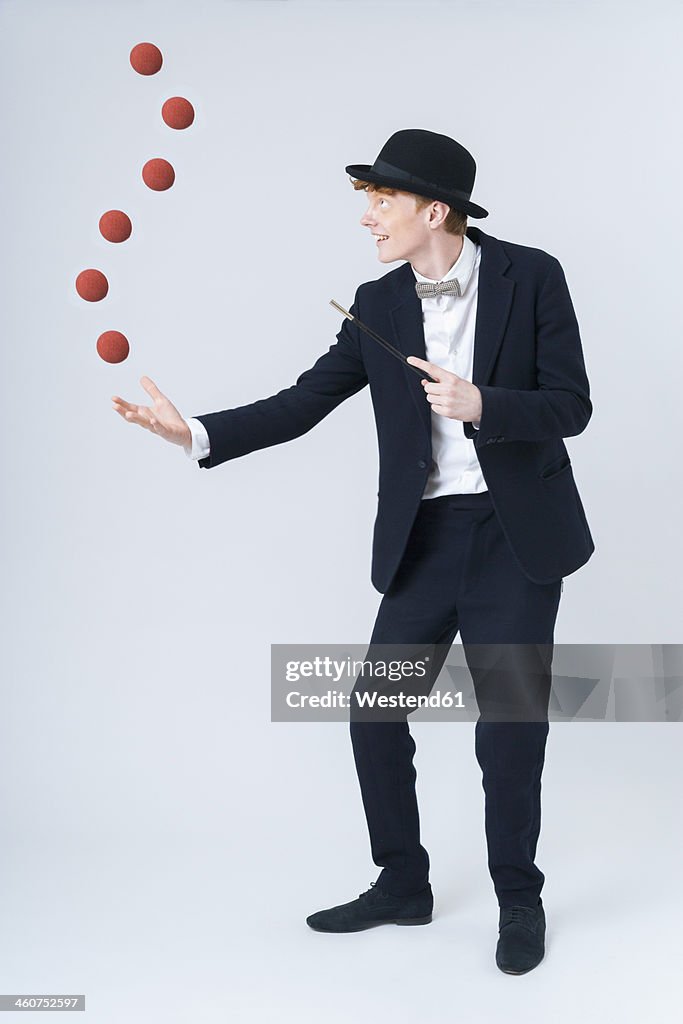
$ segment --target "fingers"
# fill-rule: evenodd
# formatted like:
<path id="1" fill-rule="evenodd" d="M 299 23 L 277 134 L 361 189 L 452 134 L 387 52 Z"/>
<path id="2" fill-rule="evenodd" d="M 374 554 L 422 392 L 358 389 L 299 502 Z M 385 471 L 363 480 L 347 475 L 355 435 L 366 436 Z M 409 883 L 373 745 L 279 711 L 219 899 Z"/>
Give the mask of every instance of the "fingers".
<path id="1" fill-rule="evenodd" d="M 456 386 L 459 381 L 448 381 L 438 384 L 432 384 L 424 380 L 422 383 L 425 394 L 428 399 L 433 398 L 455 397 L 459 392 Z"/>
<path id="2" fill-rule="evenodd" d="M 406 361 L 411 365 L 413 365 L 429 373 L 429 375 L 438 381 L 444 379 L 444 375 L 449 373 L 442 368 L 418 357 L 413 356 L 409 356 Z"/>
<path id="3" fill-rule="evenodd" d="M 410 356 L 406 358 L 408 363 L 426 371 L 433 379 L 436 383 L 430 382 L 423 378 L 421 382 L 425 390 L 433 390 L 445 386 L 452 386 L 463 379 L 446 369 L 430 362 L 414 356 Z"/>
<path id="4" fill-rule="evenodd" d="M 431 410 L 433 412 L 448 416 L 454 416 L 452 404 L 444 402 L 444 401 L 442 396 L 429 396 L 428 394 L 427 399 L 430 404 Z"/>
<path id="5" fill-rule="evenodd" d="M 114 405 L 114 407 L 118 406 L 126 410 L 135 411 L 139 408 L 137 404 L 133 404 L 126 401 L 118 396 L 112 396 L 111 400 Z"/>
<path id="6" fill-rule="evenodd" d="M 158 399 L 162 399 L 165 397 L 152 380 L 146 376 L 142 376 L 140 380 L 141 385 L 154 400 Z"/>
<path id="7" fill-rule="evenodd" d="M 136 406 L 122 401 L 120 405 L 118 401 L 113 404 L 114 410 L 118 412 L 124 419 L 151 430 L 156 431 L 157 422 L 153 415 L 151 410 L 142 406 Z"/>
<path id="8" fill-rule="evenodd" d="M 440 380 L 435 383 L 430 382 L 425 379 L 421 381 L 424 390 L 427 395 L 455 395 L 465 382 L 463 379 L 454 374 L 449 371 L 442 370 Z"/>

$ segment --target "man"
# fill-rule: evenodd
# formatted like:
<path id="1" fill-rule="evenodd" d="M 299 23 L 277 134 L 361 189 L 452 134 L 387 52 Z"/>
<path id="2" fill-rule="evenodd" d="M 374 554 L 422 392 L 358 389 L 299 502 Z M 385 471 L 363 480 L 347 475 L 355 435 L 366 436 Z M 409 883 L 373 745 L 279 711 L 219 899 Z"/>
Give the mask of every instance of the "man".
<path id="1" fill-rule="evenodd" d="M 127 419 L 185 447 L 203 469 L 304 434 L 343 401 L 369 384 L 377 423 L 380 457 L 380 486 L 373 544 L 372 582 L 383 595 L 370 646 L 386 644 L 439 645 L 430 681 L 433 685 L 451 641 L 460 631 L 481 712 L 475 731 L 475 751 L 482 770 L 489 866 L 500 910 L 496 962 L 502 971 L 518 975 L 534 968 L 544 956 L 545 917 L 540 892 L 545 878 L 534 862 L 540 827 L 540 783 L 545 751 L 553 635 L 563 578 L 588 561 L 593 543 L 562 438 L 581 433 L 592 413 L 577 321 L 560 263 L 542 250 L 506 242 L 467 226 L 467 217 L 484 218 L 488 212 L 470 200 L 477 166 L 469 151 L 453 139 L 420 129 L 395 132 L 372 165 L 347 166 L 355 187 L 367 190 L 369 205 L 360 223 L 375 236 L 380 263 L 405 262 L 379 279 L 359 286 L 351 312 L 380 335 L 390 339 L 426 376 L 422 379 L 346 319 L 334 345 L 289 388 L 249 405 L 185 420 L 147 377 L 141 379 L 154 404 L 144 408 L 114 397 L 114 408 Z M 428 879 L 429 857 L 420 840 L 413 759 L 415 748 L 406 717 L 380 722 L 352 714 L 351 737 L 374 861 L 382 870 L 376 882 L 355 900 L 311 915 L 307 923 L 318 931 L 356 931 L 382 923 L 421 924 L 431 921 L 433 898 Z M 499 716 L 500 697 L 512 694 L 519 714 L 511 720 Z M 510 650 L 501 676 L 498 650 Z"/>

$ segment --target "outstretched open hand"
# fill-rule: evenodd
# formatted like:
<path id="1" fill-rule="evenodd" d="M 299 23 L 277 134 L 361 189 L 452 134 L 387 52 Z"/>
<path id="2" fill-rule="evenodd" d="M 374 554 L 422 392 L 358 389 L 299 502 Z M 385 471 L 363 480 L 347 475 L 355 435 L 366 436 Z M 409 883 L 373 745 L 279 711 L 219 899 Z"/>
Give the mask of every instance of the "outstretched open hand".
<path id="1" fill-rule="evenodd" d="M 148 376 L 143 376 L 139 381 L 152 399 L 152 407 L 128 402 L 118 396 L 112 396 L 113 409 L 129 422 L 135 423 L 172 443 L 186 447 L 191 447 L 192 437 L 189 427 L 177 409 Z"/>

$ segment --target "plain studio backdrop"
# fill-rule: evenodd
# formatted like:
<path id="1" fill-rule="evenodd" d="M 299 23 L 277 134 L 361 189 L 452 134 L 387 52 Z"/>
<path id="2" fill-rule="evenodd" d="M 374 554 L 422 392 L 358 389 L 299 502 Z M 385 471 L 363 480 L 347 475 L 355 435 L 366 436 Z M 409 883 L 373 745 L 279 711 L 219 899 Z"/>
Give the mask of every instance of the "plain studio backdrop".
<path id="1" fill-rule="evenodd" d="M 677 724 L 550 725 L 539 858 L 549 923 L 547 962 L 523 980 L 503 976 L 493 964 L 498 909 L 486 866 L 482 791 L 470 724 L 415 724 L 424 841 L 432 857 L 436 913 L 429 929 L 382 928 L 350 936 L 320 935 L 305 927 L 307 913 L 357 896 L 375 877 L 346 725 L 270 723 L 270 643 L 366 643 L 380 601 L 368 578 L 377 477 L 376 435 L 367 388 L 298 440 L 208 470 L 111 411 L 110 395 L 147 403 L 138 378 L 147 373 L 186 416 L 242 405 L 286 388 L 333 343 L 342 323 L 327 301 L 350 305 L 357 285 L 393 269 L 380 264 L 344 165 L 372 161 L 394 130 L 419 127 L 451 135 L 471 150 L 479 164 L 473 199 L 491 212 L 479 225 L 487 234 L 551 252 L 564 267 L 580 325 L 595 411 L 585 434 L 567 441 L 597 550 L 589 564 L 566 580 L 556 633 L 557 643 L 677 643 L 680 639 L 680 131 L 680 5 L 673 3 L 537 2 L 85 2 L 6 0 L 0 4 L 2 114 L 0 327 L 2 332 L 3 625 L 0 736 L 0 993 L 86 993 L 88 1018 L 98 1024 L 126 1021 L 384 1020 L 543 1021 L 671 1019 L 680 930 L 680 733 Z M 129 212 L 134 234 L 124 245 L 109 245 L 98 233 L 98 216 L 111 207 Z M 102 303 L 84 303 L 74 292 L 75 275 L 88 266 L 104 270 L 111 289 Z M 168 192 L 153 193 L 141 182 L 141 165 L 157 155 L 173 162 L 177 182 Z M 144 78 L 131 70 L 128 52 L 139 41 L 154 41 L 165 55 L 161 73 Z M 94 343 L 109 328 L 129 336 L 131 356 L 118 366 L 100 361 Z M 197 118 L 188 131 L 172 131 L 159 116 L 165 98 L 190 98 Z"/>

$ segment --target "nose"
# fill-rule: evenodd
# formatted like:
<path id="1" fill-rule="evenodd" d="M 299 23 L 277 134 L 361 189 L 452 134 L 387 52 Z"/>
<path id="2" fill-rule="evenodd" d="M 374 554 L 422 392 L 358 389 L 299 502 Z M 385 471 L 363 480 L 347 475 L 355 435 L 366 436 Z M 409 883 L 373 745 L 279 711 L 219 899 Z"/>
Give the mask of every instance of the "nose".
<path id="1" fill-rule="evenodd" d="M 360 221 L 361 226 L 372 226 L 374 220 L 371 215 L 371 207 L 368 208 L 362 217 Z"/>

